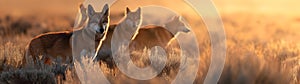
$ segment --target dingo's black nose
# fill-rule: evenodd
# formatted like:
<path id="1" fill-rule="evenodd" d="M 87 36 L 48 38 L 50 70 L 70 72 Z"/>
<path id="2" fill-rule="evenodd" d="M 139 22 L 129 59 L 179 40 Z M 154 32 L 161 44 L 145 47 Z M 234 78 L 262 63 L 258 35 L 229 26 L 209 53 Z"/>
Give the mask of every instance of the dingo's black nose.
<path id="1" fill-rule="evenodd" d="M 190 32 L 190 29 L 187 29 L 183 31 L 186 33 Z"/>
<path id="2" fill-rule="evenodd" d="M 104 33 L 104 29 L 102 28 L 100 28 L 100 33 Z"/>

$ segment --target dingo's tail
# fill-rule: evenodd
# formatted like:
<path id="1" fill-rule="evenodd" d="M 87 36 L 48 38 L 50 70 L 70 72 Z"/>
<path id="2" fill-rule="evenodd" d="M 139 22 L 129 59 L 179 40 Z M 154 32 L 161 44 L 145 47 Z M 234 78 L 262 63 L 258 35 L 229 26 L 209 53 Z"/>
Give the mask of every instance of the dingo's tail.
<path id="1" fill-rule="evenodd" d="M 29 58 L 32 58 L 30 57 L 29 46 L 27 45 L 24 50 L 24 52 L 25 52 L 23 56 L 21 68 L 23 68 L 29 66 L 29 65 L 33 64 L 32 61 L 33 60 Z"/>

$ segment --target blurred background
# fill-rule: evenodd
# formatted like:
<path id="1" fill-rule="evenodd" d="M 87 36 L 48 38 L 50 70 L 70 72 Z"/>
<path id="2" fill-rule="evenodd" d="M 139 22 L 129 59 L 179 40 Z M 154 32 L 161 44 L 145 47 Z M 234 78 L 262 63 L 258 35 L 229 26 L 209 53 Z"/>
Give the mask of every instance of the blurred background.
<path id="1" fill-rule="evenodd" d="M 226 63 L 221 77 L 219 83 L 224 84 L 232 83 L 236 84 L 254 84 L 258 83 L 285 84 L 289 83 L 296 84 L 300 83 L 300 32 L 300 9 L 299 0 L 213 0 L 217 9 L 219 12 L 223 21 L 225 29 L 227 46 L 227 54 Z M 47 1 L 41 0 L 0 0 L 0 56 L 3 62 L 3 58 L 7 57 L 12 60 L 6 63 L 13 67 L 17 67 L 20 62 L 24 52 L 23 49 L 29 42 L 35 36 L 43 33 L 56 31 L 71 30 L 77 14 L 79 4 L 85 0 L 51 0 Z M 199 69 L 195 83 L 202 83 L 205 78 L 210 62 L 210 38 L 204 23 L 199 15 L 198 15 L 185 4 L 183 0 L 120 0 L 111 6 L 111 13 L 112 23 L 116 23 L 121 19 L 127 5 L 130 9 L 134 9 L 139 6 L 135 3 L 144 4 L 155 4 L 169 7 L 181 14 L 188 22 L 196 34 L 200 49 L 201 56 Z M 112 77 L 110 80 L 116 83 L 125 83 L 116 81 Z M 72 83 L 72 78 L 68 78 L 67 82 Z M 5 71 L 2 66 L 0 70 Z M 128 80 L 121 78 L 117 80 Z"/>

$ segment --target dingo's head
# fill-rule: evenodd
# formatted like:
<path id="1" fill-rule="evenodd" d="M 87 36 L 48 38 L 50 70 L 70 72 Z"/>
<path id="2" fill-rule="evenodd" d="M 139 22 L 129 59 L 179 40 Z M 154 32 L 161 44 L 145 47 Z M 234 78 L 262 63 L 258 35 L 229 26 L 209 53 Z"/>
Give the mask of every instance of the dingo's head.
<path id="1" fill-rule="evenodd" d="M 126 11 L 126 15 L 125 22 L 129 27 L 130 28 L 138 28 L 136 27 L 140 26 L 142 17 L 140 16 L 142 16 L 141 13 L 141 8 L 139 7 L 136 11 L 132 12 L 127 6 Z"/>
<path id="2" fill-rule="evenodd" d="M 165 24 L 166 29 L 167 28 L 170 28 L 172 33 L 175 34 L 179 32 L 183 32 L 187 33 L 191 31 L 190 30 L 181 20 L 181 17 L 179 16 L 174 16 L 171 21 Z"/>
<path id="3" fill-rule="evenodd" d="M 90 30 L 95 32 L 96 34 L 96 38 L 101 38 L 104 34 L 107 28 L 108 28 L 109 22 L 109 8 L 107 4 L 103 7 L 102 12 L 95 12 L 94 8 L 90 5 L 88 5 L 88 11 L 87 11 L 89 19 L 86 27 L 87 28 Z"/>

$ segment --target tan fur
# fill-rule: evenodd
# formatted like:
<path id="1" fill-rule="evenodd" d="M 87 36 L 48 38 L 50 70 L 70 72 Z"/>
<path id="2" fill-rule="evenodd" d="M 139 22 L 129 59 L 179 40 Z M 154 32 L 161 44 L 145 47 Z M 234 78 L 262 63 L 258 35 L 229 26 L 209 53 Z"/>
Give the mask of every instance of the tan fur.
<path id="1" fill-rule="evenodd" d="M 160 26 L 156 26 L 150 25 L 152 26 L 148 26 L 142 27 L 139 31 L 139 32 L 134 40 L 133 39 L 129 46 L 130 52 L 144 50 L 142 49 L 147 48 L 149 49 L 155 46 L 160 46 L 165 49 L 168 49 L 165 47 L 168 43 L 174 36 L 173 34 L 172 34 L 168 31 L 162 27 Z M 112 57 L 111 45 L 111 41 L 115 27 L 117 25 L 111 25 L 107 33 L 106 38 L 103 42 L 103 43 L 99 51 L 98 52 L 97 58 L 98 60 L 102 60 L 106 62 L 111 66 L 113 66 Z"/>
<path id="2" fill-rule="evenodd" d="M 146 47 L 146 48 L 150 48 L 156 46 L 160 46 L 164 48 L 167 44 L 174 36 L 174 35 L 164 28 L 160 26 L 149 25 L 142 27 L 139 31 L 139 35 L 138 33 L 136 37 L 130 44 L 130 49 L 141 50 Z"/>
<path id="3" fill-rule="evenodd" d="M 127 7 L 126 9 L 124 18 L 118 23 L 120 24 L 114 25 L 110 25 L 110 26 L 107 33 L 106 38 L 103 42 L 100 48 L 98 49 L 97 50 L 97 59 L 100 59 L 105 58 L 111 55 L 111 40 L 113 33 L 114 32 L 117 34 L 122 34 L 117 36 L 116 40 L 117 39 L 121 40 L 122 39 L 127 39 L 131 40 L 132 37 L 135 37 L 136 33 L 137 35 L 137 30 L 138 30 L 141 24 L 141 8 L 139 8 L 135 11 L 133 12 Z M 118 30 L 119 31 L 115 31 L 114 30 L 116 27 Z M 134 36 L 131 36 L 132 35 Z"/>
<path id="4" fill-rule="evenodd" d="M 180 21 L 178 17 L 174 17 L 172 21 L 166 24 L 166 27 L 173 27 L 170 29 L 176 29 L 173 31 L 169 31 L 165 28 L 161 26 L 150 25 L 141 27 L 138 31 L 138 33 L 135 37 L 131 42 L 129 46 L 131 52 L 134 51 L 140 51 L 144 49 L 144 48 L 148 48 L 149 49 L 155 46 L 159 46 L 166 50 L 169 50 L 167 46 L 170 40 L 174 39 L 174 35 L 175 34 L 179 32 L 189 32 L 189 30 L 184 28 L 178 29 L 177 26 L 184 26 L 183 24 L 178 25 L 178 21 Z M 97 57 L 99 57 L 96 59 L 98 59 L 106 61 L 111 62 L 112 58 L 111 46 L 111 40 L 115 27 L 119 24 L 115 24 L 110 26 L 107 33 L 106 38 L 103 43 L 101 48 L 99 49 Z M 179 48 L 179 45 L 175 43 L 175 46 L 172 47 L 168 46 L 168 47 L 173 48 Z M 177 22 L 176 23 L 176 24 L 173 23 Z M 171 32 L 175 33 L 173 34 Z"/>
<path id="5" fill-rule="evenodd" d="M 93 7 L 90 4 L 88 7 L 88 14 L 89 18 L 88 23 L 92 23 L 88 25 L 87 26 L 87 31 L 81 31 L 83 32 L 87 32 L 87 34 L 79 33 L 73 36 L 73 45 L 77 45 L 73 48 L 73 55 L 76 57 L 80 57 L 82 51 L 85 50 L 88 52 L 96 52 L 94 51 L 98 48 L 97 47 L 101 41 L 101 39 L 105 39 L 105 32 L 107 31 L 109 23 L 109 10 L 108 5 L 104 6 L 102 12 L 98 12 L 98 13 L 94 11 Z M 90 37 L 95 34 L 96 35 L 95 38 L 91 38 L 87 38 Z M 95 42 L 94 43 L 94 39 L 97 41 Z M 101 30 L 97 29 L 99 28 L 103 30 Z M 74 35 L 76 33 L 75 31 Z M 101 17 L 103 18 L 98 18 Z M 88 32 L 91 31 L 93 32 Z M 98 30 L 100 31 L 97 31 Z"/>
<path id="6" fill-rule="evenodd" d="M 94 27 L 97 26 L 100 28 L 106 29 L 108 28 L 103 28 L 104 23 L 106 24 L 105 25 L 109 23 L 108 16 L 109 13 L 98 12 L 94 12 L 94 11 L 88 15 L 90 19 L 88 21 L 87 25 L 77 30 L 71 31 L 54 32 L 43 34 L 40 35 L 31 40 L 26 49 L 26 54 L 23 59 L 24 64 L 26 64 L 26 61 L 29 61 L 28 58 L 30 55 L 34 62 L 35 62 L 41 58 L 38 56 L 42 56 L 41 59 L 45 64 L 51 64 L 51 59 L 59 57 L 61 57 L 63 61 L 67 61 L 67 59 L 73 60 L 72 59 L 72 41 L 79 42 L 90 42 L 88 43 L 94 42 L 95 46 L 91 48 L 95 48 L 97 47 L 99 42 L 104 36 L 104 31 L 102 32 L 97 32 Z M 102 11 L 108 12 L 108 6 L 106 5 L 104 10 Z M 79 46 L 80 49 L 85 49 L 81 46 Z M 76 37 L 76 39 L 73 38 Z"/>
<path id="7" fill-rule="evenodd" d="M 165 24 L 165 27 L 170 29 L 170 32 L 174 34 L 179 33 L 177 32 L 182 32 L 186 33 L 190 32 L 190 29 L 182 22 L 181 17 L 182 16 L 174 16 L 172 19 L 172 20 Z"/>
<path id="8" fill-rule="evenodd" d="M 31 40 L 32 41 L 28 44 L 28 48 L 27 55 L 28 55 L 32 56 L 34 63 L 37 59 L 41 59 L 40 58 L 39 56 L 43 56 L 42 60 L 43 59 L 46 65 L 51 63 L 51 58 L 57 58 L 58 56 L 62 57 L 62 59 L 66 60 L 67 58 L 72 56 L 72 53 L 70 41 L 69 41 L 72 35 L 72 32 L 68 31 L 64 31 L 66 32 L 54 32 L 40 35 Z"/>

